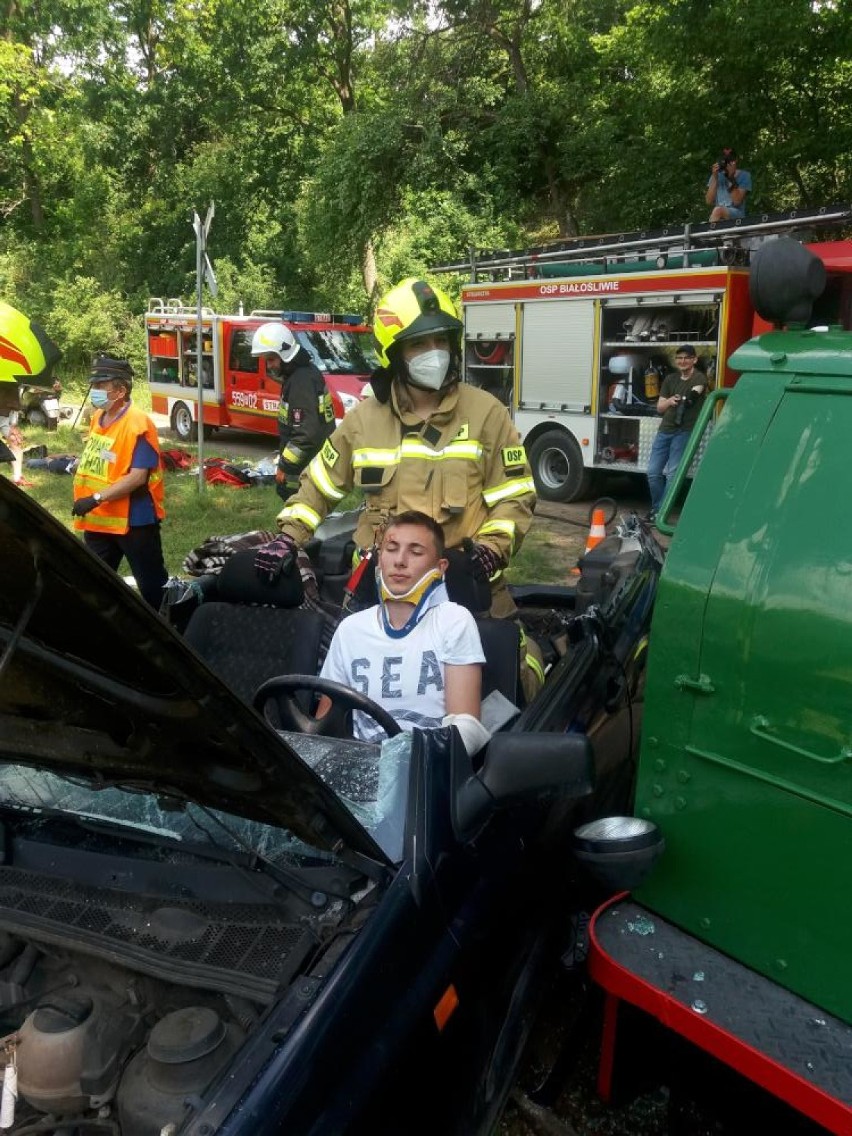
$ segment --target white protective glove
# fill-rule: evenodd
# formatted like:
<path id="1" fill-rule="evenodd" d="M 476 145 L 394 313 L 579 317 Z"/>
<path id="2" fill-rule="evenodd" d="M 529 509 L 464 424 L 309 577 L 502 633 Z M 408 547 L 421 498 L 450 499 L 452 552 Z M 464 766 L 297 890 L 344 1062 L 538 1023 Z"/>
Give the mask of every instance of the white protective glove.
<path id="1" fill-rule="evenodd" d="M 442 720 L 442 726 L 455 726 L 458 730 L 469 756 L 473 756 L 487 744 L 491 737 L 490 731 L 473 715 L 465 713 L 446 715 Z"/>

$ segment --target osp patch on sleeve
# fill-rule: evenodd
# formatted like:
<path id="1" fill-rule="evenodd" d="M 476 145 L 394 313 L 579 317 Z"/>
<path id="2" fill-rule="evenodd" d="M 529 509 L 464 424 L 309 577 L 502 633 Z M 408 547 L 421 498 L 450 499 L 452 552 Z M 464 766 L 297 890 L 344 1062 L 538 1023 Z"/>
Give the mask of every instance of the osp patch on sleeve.
<path id="1" fill-rule="evenodd" d="M 339 458 L 339 453 L 328 439 L 324 443 L 321 452 L 322 457 L 326 465 L 330 468 L 334 467 Z"/>
<path id="2" fill-rule="evenodd" d="M 504 447 L 501 452 L 503 465 L 506 470 L 525 466 L 526 462 L 526 456 L 525 447 L 520 446 Z"/>

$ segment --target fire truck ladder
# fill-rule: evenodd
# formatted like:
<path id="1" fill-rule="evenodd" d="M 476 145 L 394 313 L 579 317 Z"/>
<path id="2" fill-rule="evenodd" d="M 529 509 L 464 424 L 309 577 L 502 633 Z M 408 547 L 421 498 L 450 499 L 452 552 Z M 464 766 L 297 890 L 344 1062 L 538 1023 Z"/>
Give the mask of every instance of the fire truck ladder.
<path id="1" fill-rule="evenodd" d="M 148 307 L 148 314 L 155 315 L 196 316 L 198 310 L 195 305 L 187 305 L 179 298 L 172 298 L 164 299 L 160 297 L 149 298 Z M 201 310 L 203 317 L 209 317 L 215 314 L 213 310 L 204 306 Z"/>
<path id="2" fill-rule="evenodd" d="M 751 253 L 767 238 L 786 233 L 809 241 L 818 230 L 852 224 L 852 205 L 825 206 L 814 212 L 793 212 L 756 215 L 735 221 L 685 225 L 680 228 L 667 228 L 571 239 L 521 250 L 470 250 L 466 261 L 431 266 L 431 273 L 469 273 L 472 284 L 486 278 L 493 281 L 558 275 L 561 267 L 573 265 L 572 274 L 582 265 L 616 272 L 623 266 L 629 270 L 638 268 L 657 269 L 689 267 L 712 262 L 727 265 L 748 265 Z"/>

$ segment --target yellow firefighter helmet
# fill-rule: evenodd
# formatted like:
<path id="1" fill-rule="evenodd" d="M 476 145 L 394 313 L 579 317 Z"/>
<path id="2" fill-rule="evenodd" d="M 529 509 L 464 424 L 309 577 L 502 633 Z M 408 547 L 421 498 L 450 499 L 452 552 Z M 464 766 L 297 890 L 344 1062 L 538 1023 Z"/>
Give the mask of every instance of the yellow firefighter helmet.
<path id="1" fill-rule="evenodd" d="M 426 333 L 443 331 L 457 335 L 461 332 L 463 324 L 457 317 L 454 303 L 441 289 L 434 287 L 422 279 L 411 277 L 405 279 L 388 292 L 379 302 L 374 318 L 373 331 L 381 364 L 387 368 L 392 364 L 389 353 L 396 344 Z"/>
<path id="2" fill-rule="evenodd" d="M 0 301 L 0 383 L 18 383 L 26 385 L 50 385 L 54 366 L 61 356 L 61 352 L 38 324 L 10 305 Z"/>

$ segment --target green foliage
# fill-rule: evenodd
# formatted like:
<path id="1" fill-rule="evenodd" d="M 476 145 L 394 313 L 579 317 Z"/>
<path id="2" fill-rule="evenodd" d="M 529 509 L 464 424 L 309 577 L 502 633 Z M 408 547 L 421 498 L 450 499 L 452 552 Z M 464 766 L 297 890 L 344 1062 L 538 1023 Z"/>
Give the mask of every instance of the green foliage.
<path id="1" fill-rule="evenodd" d="M 852 195 L 852 174 L 848 161 L 852 132 L 848 95 L 852 25 L 848 9 L 834 3 L 812 4 L 805 0 L 760 0 L 745 6 L 730 0 L 668 0 L 633 4 L 622 21 L 597 36 L 595 43 L 606 69 L 621 77 L 621 97 L 611 108 L 617 110 L 621 141 L 608 163 L 599 200 L 615 206 L 619 227 L 706 219 L 702 190 L 721 146 L 733 145 L 741 155 L 740 166 L 751 171 L 756 185 L 750 207 L 769 209 L 793 208 L 847 199 Z M 665 177 L 648 179 L 645 173 L 664 171 Z M 592 204 L 592 217 L 601 218 L 601 207 Z M 653 201 L 643 183 L 654 183 Z"/>
<path id="2" fill-rule="evenodd" d="M 188 214 L 217 202 L 209 250 L 220 280 L 219 310 L 275 306 L 367 309 L 381 287 L 413 271 L 465 256 L 468 247 L 511 246 L 574 232 L 600 232 L 705 219 L 704 189 L 710 165 L 722 145 L 734 145 L 754 178 L 753 210 L 803 207 L 852 199 L 852 123 L 848 95 L 852 73 L 852 8 L 832 0 L 525 0 L 254 0 L 250 6 L 223 0 L 48 0 L 7 6 L 0 67 L 0 295 L 42 321 L 64 349 L 68 367 L 82 368 L 93 351 L 106 346 L 140 359 L 140 320 L 149 296 L 194 296 L 195 241 Z"/>
<path id="3" fill-rule="evenodd" d="M 145 374 L 144 340 L 139 321 L 129 312 L 123 299 L 116 293 L 101 290 L 96 279 L 89 277 L 78 277 L 69 282 L 57 282 L 53 290 L 52 305 L 45 321 L 51 335 L 63 348 L 66 365 L 73 370 L 85 369 L 90 364 L 93 351 L 106 351 L 130 359 L 137 373 Z"/>
<path id="4" fill-rule="evenodd" d="M 474 212 L 455 194 L 437 189 L 418 192 L 410 190 L 404 195 L 402 213 L 398 223 L 388 229 L 379 247 L 382 266 L 380 291 L 407 275 L 427 274 L 431 264 L 452 262 L 465 257 L 469 246 L 484 248 L 499 246 L 506 242 L 507 232 L 518 238 L 518 230 L 490 216 L 485 201 L 481 212 Z"/>
<path id="5" fill-rule="evenodd" d="M 298 213 L 301 249 L 318 265 L 330 268 L 343 257 L 356 263 L 366 242 L 373 238 L 399 214 L 406 167 L 412 156 L 413 146 L 406 137 L 403 116 L 390 111 L 353 113 L 343 117 L 329 134 L 316 173 L 303 184 Z"/>
<path id="6" fill-rule="evenodd" d="M 248 312 L 255 308 L 270 308 L 273 304 L 275 289 L 274 273 L 268 265 L 250 262 L 240 270 L 229 257 L 222 257 L 216 261 L 216 273 L 218 285 L 218 294 L 216 298 L 207 297 L 206 302 L 216 310 L 224 312 L 237 312 L 241 306 L 243 311 Z"/>

